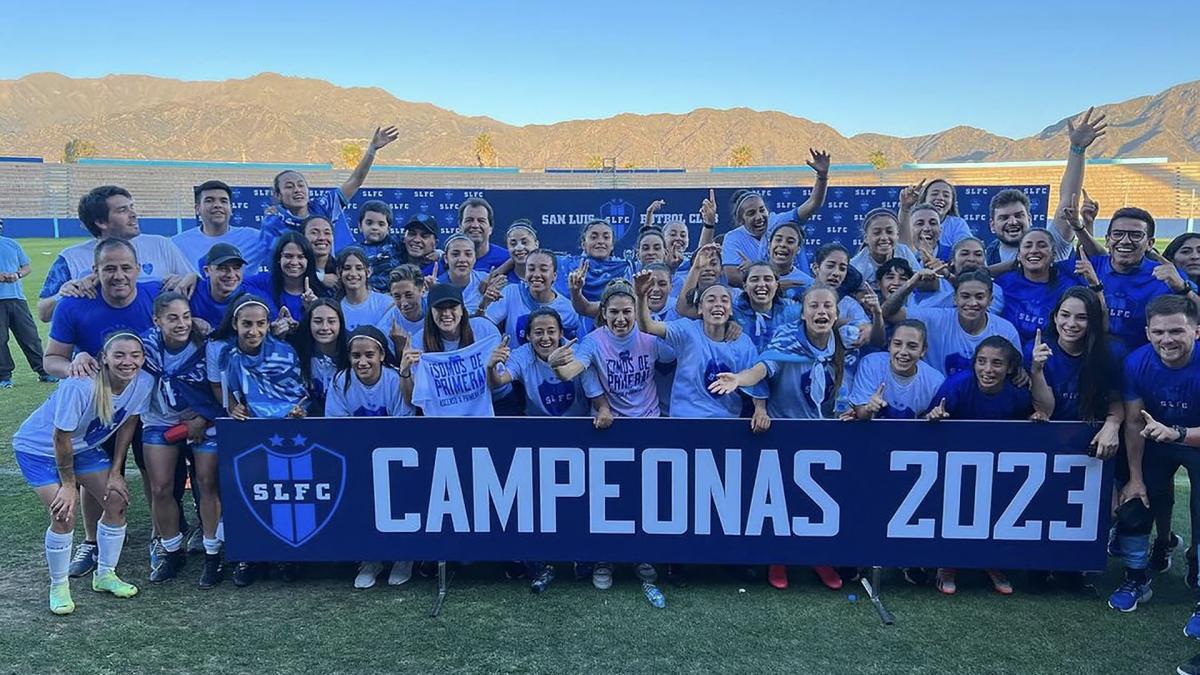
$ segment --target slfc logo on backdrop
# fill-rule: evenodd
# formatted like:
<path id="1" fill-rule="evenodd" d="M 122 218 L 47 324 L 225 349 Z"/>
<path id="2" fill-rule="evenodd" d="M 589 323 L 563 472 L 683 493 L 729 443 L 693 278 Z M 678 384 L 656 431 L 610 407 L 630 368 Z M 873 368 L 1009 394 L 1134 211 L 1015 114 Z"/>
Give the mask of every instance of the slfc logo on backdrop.
<path id="1" fill-rule="evenodd" d="M 329 523 L 339 504 L 344 490 L 346 470 L 344 457 L 322 446 L 308 443 L 303 434 L 285 439 L 276 434 L 234 458 L 235 479 L 242 497 L 255 519 L 274 536 L 293 547 L 301 546 L 313 538 Z"/>

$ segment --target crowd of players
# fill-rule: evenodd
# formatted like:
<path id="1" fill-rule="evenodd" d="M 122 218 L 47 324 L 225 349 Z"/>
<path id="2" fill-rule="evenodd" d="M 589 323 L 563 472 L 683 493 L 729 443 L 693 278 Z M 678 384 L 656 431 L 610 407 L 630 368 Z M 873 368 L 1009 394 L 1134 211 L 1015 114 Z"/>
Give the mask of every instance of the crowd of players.
<path id="1" fill-rule="evenodd" d="M 897 211 L 877 209 L 864 214 L 861 251 L 835 243 L 806 246 L 806 222 L 824 203 L 830 163 L 826 153 L 811 153 L 816 182 L 809 199 L 796 209 L 772 214 L 759 194 L 740 189 L 727 206 L 733 228 L 716 237 L 719 206 L 712 194 L 698 206 L 703 226 L 695 247 L 683 222 L 652 225 L 662 202 L 650 205 L 630 259 L 616 252 L 613 227 L 601 219 L 586 224 L 574 254 L 542 249 L 530 220 L 514 220 L 493 244 L 497 216 L 485 199 L 467 199 L 458 207 L 458 232 L 441 240 L 435 219 L 415 214 L 397 232 L 387 203 L 365 202 L 353 224 L 344 209 L 367 175 L 376 153 L 397 138 L 395 128 L 377 129 L 360 164 L 341 188 L 315 200 L 302 173 L 286 170 L 274 179 L 275 206 L 258 229 L 232 226 L 231 188 L 213 179 L 194 189 L 199 226 L 170 238 L 140 233 L 132 195 L 117 186 L 98 186 L 80 199 L 78 216 L 94 239 L 61 251 L 40 294 L 36 314 L 51 325 L 43 359 L 27 348 L 31 367 L 58 387 L 12 437 L 18 466 L 51 515 L 45 539 L 53 613 L 74 611 L 67 578 L 92 574 L 92 588 L 128 598 L 139 590 L 114 574 L 124 541 L 129 490 L 122 472 L 131 447 L 152 516 L 150 582 L 174 579 L 192 552 L 205 554 L 199 586 L 212 589 L 225 575 L 214 418 L 345 416 L 591 416 L 599 429 L 621 417 L 748 418 L 751 432 L 768 429 L 773 419 L 1079 420 L 1095 424 L 1093 453 L 1117 463 L 1119 483 L 1110 549 L 1126 563 L 1125 578 L 1108 605 L 1128 613 L 1151 596 L 1151 574 L 1165 571 L 1182 539 L 1170 531 L 1174 474 L 1182 465 L 1195 478 L 1200 466 L 1200 354 L 1197 350 L 1200 267 L 1200 234 L 1182 234 L 1157 254 L 1153 215 L 1133 206 L 1115 210 L 1102 241 L 1092 235 L 1099 207 L 1083 190 L 1085 152 L 1107 124 L 1090 112 L 1068 127 L 1068 161 L 1051 223 L 1033 229 L 1026 195 L 1004 190 L 990 202 L 992 244 L 985 245 L 957 213 L 955 188 L 940 178 L 905 188 Z M 482 389 L 445 400 L 430 395 L 422 358 L 487 344 Z M 0 246 L 0 304 L 21 297 L 19 279 L 29 273 L 27 257 Z M 509 568 L 539 593 L 555 579 L 555 565 L 533 560 Z M 1200 491 L 1193 490 L 1186 584 L 1196 588 Z M 956 593 L 955 569 L 908 570 L 905 579 Z M 575 574 L 604 590 L 613 584 L 612 564 L 575 564 Z M 654 564 L 634 567 L 650 603 L 664 604 Z M 240 587 L 267 571 L 265 564 L 238 560 L 231 574 Z M 372 587 L 389 563 L 362 562 L 353 585 Z M 815 567 L 823 584 L 838 589 L 856 570 Z M 189 527 L 181 501 L 189 471 L 199 523 Z M 413 575 L 412 561 L 392 562 L 387 582 L 401 585 Z M 997 593 L 1014 592 L 1003 570 L 985 570 Z M 772 564 L 766 578 L 777 589 L 788 586 L 787 568 Z M 84 514 L 85 541 L 73 547 L 77 503 Z M 1200 605 L 1185 630 L 1200 639 Z M 687 571 L 674 564 L 663 575 L 681 584 Z M 13 361 L 5 349 L 0 362 L 7 383 Z"/>

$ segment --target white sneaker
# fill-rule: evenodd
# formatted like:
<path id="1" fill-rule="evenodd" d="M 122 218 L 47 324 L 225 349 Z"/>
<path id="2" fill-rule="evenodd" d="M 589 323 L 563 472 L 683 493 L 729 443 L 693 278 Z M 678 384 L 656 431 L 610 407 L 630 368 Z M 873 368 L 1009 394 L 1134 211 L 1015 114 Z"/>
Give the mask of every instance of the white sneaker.
<path id="1" fill-rule="evenodd" d="M 397 561 L 394 564 L 388 578 L 388 585 L 395 586 L 401 585 L 406 583 L 412 578 L 413 561 Z"/>
<path id="2" fill-rule="evenodd" d="M 366 589 L 375 586 L 377 576 L 383 571 L 383 563 L 373 561 L 360 563 L 357 575 L 354 581 L 354 587 L 358 589 Z"/>

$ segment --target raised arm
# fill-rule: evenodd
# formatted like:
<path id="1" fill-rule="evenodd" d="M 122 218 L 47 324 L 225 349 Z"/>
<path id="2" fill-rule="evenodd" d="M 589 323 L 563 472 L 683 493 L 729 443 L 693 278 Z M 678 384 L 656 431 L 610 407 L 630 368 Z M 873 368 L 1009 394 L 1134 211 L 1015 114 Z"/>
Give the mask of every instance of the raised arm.
<path id="1" fill-rule="evenodd" d="M 700 210 L 702 225 L 701 235 L 698 242 L 697 251 L 713 242 L 715 237 L 715 229 L 717 218 L 717 204 L 714 189 L 710 188 L 708 198 L 703 201 Z"/>
<path id="2" fill-rule="evenodd" d="M 1059 188 L 1059 204 L 1055 211 L 1056 215 L 1053 225 L 1062 239 L 1070 242 L 1077 231 L 1070 222 L 1058 216 L 1064 206 L 1078 207 L 1084 176 L 1086 162 L 1085 155 L 1087 148 L 1097 139 L 1106 134 L 1106 116 L 1102 113 L 1091 119 L 1095 108 L 1088 108 L 1077 126 L 1068 118 L 1067 126 L 1070 143 L 1066 167 Z"/>
<path id="3" fill-rule="evenodd" d="M 600 315 L 600 303 L 588 300 L 583 294 L 583 290 L 589 265 L 588 258 L 584 257 L 577 268 L 568 275 L 568 284 L 572 306 L 574 310 L 579 316 L 595 318 Z"/>
<path id="4" fill-rule="evenodd" d="M 1035 333 L 1030 376 L 1031 393 L 1035 414 L 1040 414 L 1047 420 L 1052 416 L 1056 403 L 1054 395 L 1045 377 L 1044 368 L 1046 362 L 1052 354 L 1051 348 L 1043 342 L 1041 331 L 1039 328 Z"/>
<path id="5" fill-rule="evenodd" d="M 936 274 L 927 268 L 920 268 L 909 279 L 883 302 L 880 308 L 883 319 L 890 323 L 896 323 L 906 318 L 905 304 L 909 296 L 917 285 L 932 277 L 936 280 Z"/>
<path id="6" fill-rule="evenodd" d="M 487 370 L 489 386 L 493 389 L 509 384 L 514 380 L 508 369 L 498 368 L 499 364 L 506 364 L 511 354 L 509 346 L 509 336 L 507 332 L 502 338 L 500 343 L 492 352 L 487 363 Z"/>
<path id="7" fill-rule="evenodd" d="M 900 242 L 914 248 L 910 218 L 912 209 L 919 201 L 920 195 L 926 184 L 926 179 L 922 179 L 918 184 L 906 187 L 901 190 L 899 197 L 898 225 L 898 238 Z"/>
<path id="8" fill-rule="evenodd" d="M 816 176 L 812 191 L 808 199 L 797 208 L 797 216 L 801 223 L 817 212 L 824 205 L 828 184 L 828 174 L 830 166 L 830 155 L 824 151 L 817 151 L 810 148 L 811 159 L 805 163 L 816 172 Z"/>
<path id="9" fill-rule="evenodd" d="M 376 152 L 397 139 L 399 134 L 397 127 L 392 126 L 381 128 L 377 127 L 361 160 L 340 188 L 341 194 L 346 201 L 350 200 L 364 182 L 373 164 Z"/>

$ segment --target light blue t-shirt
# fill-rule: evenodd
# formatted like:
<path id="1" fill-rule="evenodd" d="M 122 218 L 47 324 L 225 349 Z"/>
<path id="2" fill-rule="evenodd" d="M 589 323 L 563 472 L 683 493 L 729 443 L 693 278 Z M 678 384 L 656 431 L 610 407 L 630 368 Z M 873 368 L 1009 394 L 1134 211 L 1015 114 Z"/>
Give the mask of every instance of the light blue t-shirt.
<path id="1" fill-rule="evenodd" d="M 365 386 L 353 371 L 343 371 L 337 374 L 330 383 L 325 402 L 325 417 L 390 417 L 411 416 L 416 413 L 411 406 L 404 402 L 401 392 L 400 375 L 394 368 L 383 366 L 379 380 L 373 385 Z"/>
<path id="2" fill-rule="evenodd" d="M 931 408 L 931 400 L 942 384 L 945 378 L 939 371 L 923 361 L 918 361 L 916 374 L 903 380 L 890 369 L 890 355 L 884 351 L 864 356 L 859 363 L 854 383 L 850 395 L 850 402 L 855 405 L 864 405 L 870 400 L 880 383 L 884 383 L 883 398 L 889 404 L 875 415 L 879 419 L 914 419 Z"/>
<path id="3" fill-rule="evenodd" d="M 7 237 L 0 237 L 0 272 L 7 273 L 17 273 L 19 268 L 30 263 L 30 259 L 17 241 Z M 20 279 L 10 282 L 0 282 L 0 300 L 9 299 L 25 299 Z"/>
<path id="4" fill-rule="evenodd" d="M 469 323 L 473 336 L 476 341 L 489 336 L 499 337 L 500 333 L 494 324 L 484 317 L 469 317 Z M 410 335 L 411 342 L 417 350 L 424 351 L 423 342 L 423 334 L 424 330 L 423 325 L 417 330 L 413 331 Z M 458 349 L 459 341 L 447 341 L 443 340 L 444 351 L 450 351 Z"/>
<path id="5" fill-rule="evenodd" d="M 423 330 L 424 322 L 424 314 L 417 321 L 409 321 L 394 304 L 381 318 L 375 325 L 386 336 L 390 337 L 390 333 L 393 321 L 411 337 L 417 332 Z"/>
<path id="6" fill-rule="evenodd" d="M 796 220 L 797 212 L 796 208 L 785 211 L 769 213 L 767 226 L 762 237 L 755 237 L 743 226 L 739 226 L 725 234 L 722 243 L 722 252 L 721 261 L 723 266 L 737 266 L 745 262 L 739 254 L 744 255 L 746 260 L 753 262 L 765 259 L 765 248 L 769 243 L 769 235 L 780 223 Z M 808 257 L 802 245 L 797 254 L 796 265 L 802 269 L 808 269 Z"/>
<path id="7" fill-rule="evenodd" d="M 924 360 L 947 377 L 961 371 L 971 371 L 975 349 L 987 337 L 998 335 L 1008 340 L 1020 354 L 1021 348 L 1020 339 L 1015 327 L 1008 321 L 998 316 L 988 314 L 986 323 L 978 335 L 970 335 L 961 326 L 958 320 L 957 309 L 920 307 L 907 310 L 907 318 L 923 321 L 926 327 L 929 346 Z"/>
<path id="8" fill-rule="evenodd" d="M 412 404 L 421 408 L 425 416 L 435 417 L 442 416 L 493 417 L 494 412 L 487 374 L 487 362 L 492 352 L 500 341 L 497 333 L 484 337 L 477 336 L 473 343 L 463 348 L 441 352 L 423 352 L 421 358 L 412 370 L 413 383 Z"/>
<path id="9" fill-rule="evenodd" d="M 21 425 L 12 438 L 14 451 L 54 458 L 55 454 L 53 436 L 55 428 L 71 434 L 72 447 L 74 454 L 99 447 L 112 436 L 128 417 L 146 413 L 155 379 L 145 371 L 140 371 L 119 395 L 113 397 L 113 416 L 110 424 L 103 425 L 97 415 L 92 378 L 66 378 L 59 383 L 54 391 Z"/>
<path id="10" fill-rule="evenodd" d="M 513 378 L 522 382 L 526 393 L 525 416 L 578 417 L 587 416 L 590 411 L 589 401 L 583 390 L 583 380 L 589 376 L 589 371 L 569 382 L 560 381 L 549 364 L 537 357 L 531 344 L 524 344 L 511 352 L 506 368 Z"/>
<path id="11" fill-rule="evenodd" d="M 260 240 L 260 231 L 254 228 L 230 226 L 223 235 L 211 236 L 204 233 L 201 225 L 183 231 L 171 237 L 171 241 L 178 247 L 186 259 L 195 265 L 198 270 L 203 270 L 205 263 L 205 258 L 212 246 L 218 243 L 227 243 L 236 247 L 245 261 L 244 271 L 249 274 L 256 273 L 268 253 Z"/>
<path id="12" fill-rule="evenodd" d="M 880 264 L 876 262 L 867 249 L 863 248 L 850 259 L 849 264 L 859 271 L 867 283 L 876 288 L 876 272 Z M 892 257 L 905 259 L 914 271 L 921 269 L 923 266 L 914 250 L 906 244 L 896 243 Z"/>
<path id="13" fill-rule="evenodd" d="M 348 298 L 344 297 L 340 302 L 345 321 L 345 330 L 349 331 L 361 325 L 377 326 L 388 312 L 394 305 L 392 298 L 388 295 L 374 291 L 369 291 L 366 300 L 358 304 L 351 304 Z M 384 330 L 385 335 L 389 334 Z"/>
<path id="14" fill-rule="evenodd" d="M 476 270 L 472 270 L 470 279 L 465 287 L 460 287 L 463 297 L 463 302 L 469 314 L 476 312 L 482 300 L 482 293 L 479 286 L 489 277 L 488 273 Z M 439 276 L 437 283 L 456 285 L 449 278 L 448 273 L 444 272 Z"/>
<path id="15" fill-rule="evenodd" d="M 742 410 L 742 397 L 736 392 L 719 396 L 708 391 L 708 387 L 721 372 L 737 373 L 754 365 L 759 354 L 750 337 L 743 333 L 733 342 L 713 341 L 705 335 L 702 320 L 680 319 L 666 323 L 666 342 L 679 354 L 684 354 L 685 358 L 677 359 L 670 409 L 671 417 L 706 418 L 737 418 Z M 766 398 L 765 388 L 760 384 L 746 392 L 756 398 Z"/>
<path id="16" fill-rule="evenodd" d="M 505 333 L 510 337 L 510 347 L 516 347 L 527 343 L 526 331 L 529 314 L 535 309 L 545 306 L 555 310 L 561 318 L 564 338 L 569 339 L 576 337 L 580 330 L 580 320 L 569 299 L 556 291 L 554 298 L 546 303 L 539 303 L 531 295 L 524 283 L 506 285 L 499 300 L 487 306 L 484 315 L 498 326 L 503 324 Z"/>
<path id="17" fill-rule="evenodd" d="M 939 308 L 955 308 L 953 284 L 943 278 L 939 278 L 939 288 L 935 291 L 927 292 L 915 291 L 910 295 L 909 302 L 906 306 L 912 307 Z M 992 291 L 992 300 L 988 311 L 993 314 L 1002 316 L 1006 303 L 1004 289 L 993 280 Z"/>

